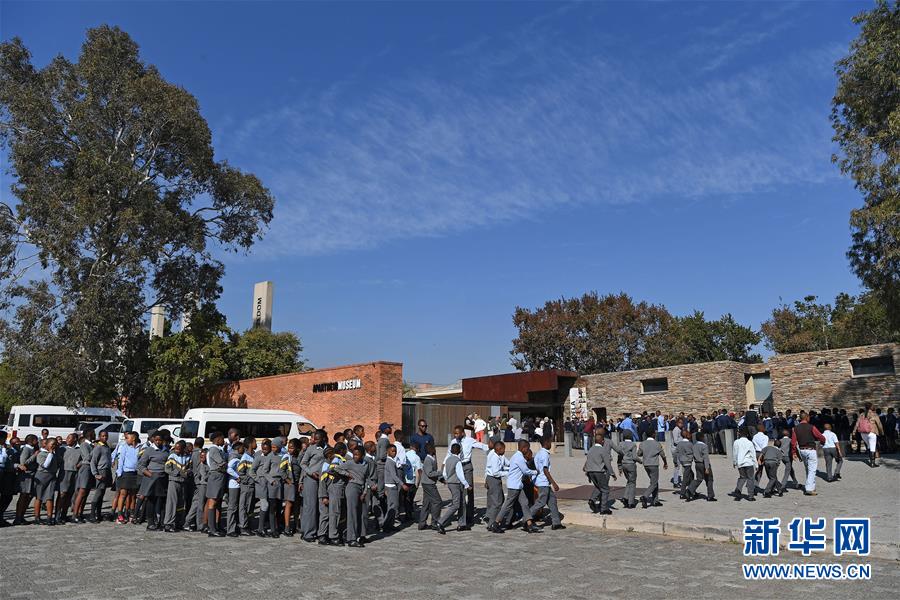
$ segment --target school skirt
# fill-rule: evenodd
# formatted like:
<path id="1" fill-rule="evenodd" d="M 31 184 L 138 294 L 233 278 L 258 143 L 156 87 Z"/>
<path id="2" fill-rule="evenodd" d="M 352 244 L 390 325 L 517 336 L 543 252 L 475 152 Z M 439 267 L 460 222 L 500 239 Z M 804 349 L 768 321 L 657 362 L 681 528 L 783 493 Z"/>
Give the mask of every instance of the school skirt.
<path id="1" fill-rule="evenodd" d="M 133 491 L 138 489 L 137 473 L 133 471 L 129 472 L 123 472 L 116 480 L 116 485 L 118 490 Z"/>
<path id="2" fill-rule="evenodd" d="M 82 466 L 77 473 L 76 484 L 76 488 L 90 490 L 94 488 L 95 479 L 89 467 Z"/>
<path id="3" fill-rule="evenodd" d="M 206 498 L 208 499 L 221 500 L 225 492 L 227 483 L 224 473 L 216 471 L 210 471 L 208 477 L 206 492 Z"/>
<path id="4" fill-rule="evenodd" d="M 65 471 L 59 488 L 60 493 L 65 493 L 70 494 L 74 493 L 76 487 L 77 471 L 67 471 Z"/>
<path id="5" fill-rule="evenodd" d="M 165 496 L 167 492 L 168 476 L 164 473 L 154 473 L 150 476 L 144 476 L 140 484 L 139 495 L 144 497 Z"/>
<path id="6" fill-rule="evenodd" d="M 274 500 L 281 501 L 284 497 L 283 485 L 282 480 L 278 479 L 273 482 L 268 483 L 266 486 L 268 496 L 267 496 L 269 500 Z"/>
<path id="7" fill-rule="evenodd" d="M 42 502 L 53 501 L 55 490 L 55 477 L 53 474 L 46 472 L 37 472 L 34 477 L 34 484 L 35 488 L 33 495 Z"/>
<path id="8" fill-rule="evenodd" d="M 298 498 L 297 484 L 295 483 L 292 484 L 284 483 L 283 488 L 283 500 L 287 502 L 296 502 Z"/>

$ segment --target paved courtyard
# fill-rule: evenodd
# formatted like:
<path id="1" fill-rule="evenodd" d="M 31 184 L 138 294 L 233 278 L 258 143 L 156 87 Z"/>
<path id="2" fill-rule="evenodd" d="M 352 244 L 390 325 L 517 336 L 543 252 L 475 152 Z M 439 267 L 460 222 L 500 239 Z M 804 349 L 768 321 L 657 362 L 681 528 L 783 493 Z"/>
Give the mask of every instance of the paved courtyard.
<path id="1" fill-rule="evenodd" d="M 892 597 L 900 583 L 896 562 L 872 560 L 872 580 L 861 582 L 746 582 L 739 571 L 743 558 L 738 545 L 622 533 L 605 533 L 579 527 L 533 535 L 511 530 L 500 537 L 481 528 L 465 533 L 450 532 L 447 536 L 408 528 L 359 550 L 306 544 L 297 538 L 263 539 L 256 538 L 210 539 L 201 534 L 147 532 L 143 527 L 102 524 L 48 528 L 31 526 L 5 529 L 0 534 L 4 557 L 0 578 L 0 598 L 120 599 L 125 598 L 317 598 L 417 598 L 611 598 L 671 597 L 676 573 L 681 595 L 694 598 L 712 598 L 762 596 L 777 597 L 802 589 L 806 597 Z M 833 556 L 817 562 L 834 562 Z"/>

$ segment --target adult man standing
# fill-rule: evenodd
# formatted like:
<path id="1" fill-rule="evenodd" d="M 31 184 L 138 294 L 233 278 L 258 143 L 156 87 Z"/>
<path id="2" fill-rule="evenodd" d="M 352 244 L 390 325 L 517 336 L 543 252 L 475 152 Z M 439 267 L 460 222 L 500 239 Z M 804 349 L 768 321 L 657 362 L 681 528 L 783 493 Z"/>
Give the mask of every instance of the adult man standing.
<path id="1" fill-rule="evenodd" d="M 800 417 L 800 422 L 794 429 L 792 435 L 792 446 L 798 454 L 805 465 L 806 471 L 805 495 L 816 495 L 815 486 L 815 481 L 817 469 L 817 455 L 815 442 L 818 441 L 824 444 L 826 440 L 819 430 L 809 423 L 809 415 L 801 410 Z"/>
<path id="2" fill-rule="evenodd" d="M 417 424 L 417 431 L 411 436 L 409 440 L 411 444 L 417 444 L 419 457 L 423 462 L 427 454 L 426 449 L 428 444 L 434 444 L 434 439 L 432 435 L 427 432 L 428 426 L 426 420 L 420 419 Z"/>
<path id="3" fill-rule="evenodd" d="M 660 411 L 656 411 L 656 440 L 661 443 L 665 441 L 665 433 L 668 428 L 667 423 L 664 417 Z"/>

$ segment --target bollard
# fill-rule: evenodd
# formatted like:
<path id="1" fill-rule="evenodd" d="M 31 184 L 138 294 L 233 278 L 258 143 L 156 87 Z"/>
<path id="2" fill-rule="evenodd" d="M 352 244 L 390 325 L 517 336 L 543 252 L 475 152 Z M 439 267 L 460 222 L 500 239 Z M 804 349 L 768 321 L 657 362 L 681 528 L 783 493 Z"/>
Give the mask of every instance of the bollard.
<path id="1" fill-rule="evenodd" d="M 729 461 L 733 461 L 733 446 L 735 439 L 735 429 L 725 429 L 725 443 L 726 455 Z"/>
<path id="2" fill-rule="evenodd" d="M 571 457 L 574 439 L 574 433 L 570 431 L 564 431 L 564 457 Z"/>
<path id="3" fill-rule="evenodd" d="M 674 451 L 673 435 L 672 431 L 665 431 L 665 438 L 664 442 L 667 454 L 671 457 L 674 457 Z"/>

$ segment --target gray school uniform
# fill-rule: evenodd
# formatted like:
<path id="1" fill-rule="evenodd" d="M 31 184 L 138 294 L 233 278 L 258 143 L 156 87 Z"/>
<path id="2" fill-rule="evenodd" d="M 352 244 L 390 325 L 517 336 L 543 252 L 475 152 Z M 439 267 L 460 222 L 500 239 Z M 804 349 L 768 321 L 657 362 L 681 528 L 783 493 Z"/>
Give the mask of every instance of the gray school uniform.
<path id="1" fill-rule="evenodd" d="M 206 499 L 200 497 L 197 482 L 200 460 L 201 448 L 193 448 L 191 455 L 191 469 L 192 475 L 185 484 L 185 496 L 190 498 L 190 506 L 189 511 L 186 516 L 186 523 L 190 524 L 195 522 L 197 515 L 197 511 L 202 510 L 201 503 Z"/>
<path id="2" fill-rule="evenodd" d="M 76 482 L 76 489 L 82 489 L 91 490 L 94 486 L 95 479 L 92 476 L 90 463 L 93 449 L 93 444 L 85 439 L 79 447 L 81 460 Z"/>
<path id="3" fill-rule="evenodd" d="M 53 501 L 54 495 L 58 460 L 55 454 L 51 454 L 45 450 L 41 450 L 35 457 L 36 470 L 34 474 L 34 497 L 42 502 Z M 50 457 L 50 463 L 45 468 L 44 463 Z"/>
<path id="4" fill-rule="evenodd" d="M 791 446 L 791 436 L 782 436 L 777 443 L 782 453 L 782 459 L 784 470 L 780 484 L 782 490 L 787 489 L 788 477 L 797 485 L 798 481 L 794 472 L 793 465 L 791 458 L 792 449 Z"/>
<path id="5" fill-rule="evenodd" d="M 419 516 L 419 525 L 425 525 L 429 513 L 431 516 L 431 521 L 432 525 L 436 525 L 440 517 L 440 509 L 442 504 L 442 500 L 437 487 L 437 483 L 441 474 L 435 457 L 431 455 L 426 455 L 423 462 L 421 483 L 422 495 L 422 503 Z"/>
<path id="6" fill-rule="evenodd" d="M 227 456 L 222 448 L 213 444 L 207 451 L 207 462 L 209 469 L 206 492 L 206 499 L 221 500 L 226 491 L 226 477 L 225 473 L 227 466 Z"/>
<path id="7" fill-rule="evenodd" d="M 328 496 L 329 502 L 328 509 L 329 527 L 328 531 L 329 537 L 332 541 L 338 540 L 341 536 L 341 518 L 345 495 L 346 479 L 338 474 L 331 474 L 331 479 L 328 486 Z M 332 463 L 333 467 L 344 464 L 347 461 L 341 462 L 336 457 L 337 461 Z"/>
<path id="8" fill-rule="evenodd" d="M 254 500 L 256 484 L 253 472 L 254 459 L 250 457 L 249 453 L 245 452 L 242 456 L 238 465 L 237 471 L 239 475 L 239 502 L 238 525 L 242 531 L 250 531 L 250 517 Z"/>
<path id="9" fill-rule="evenodd" d="M 363 536 L 362 521 L 366 518 L 363 499 L 365 495 L 368 476 L 369 467 L 365 460 L 359 464 L 351 460 L 333 467 L 335 473 L 341 474 L 349 478 L 345 485 L 346 519 L 346 541 L 355 541 Z"/>
<path id="10" fill-rule="evenodd" d="M 695 467 L 696 477 L 691 483 L 689 487 L 689 491 L 692 496 L 699 487 L 701 483 L 705 481 L 707 489 L 707 498 L 715 498 L 713 475 L 709 458 L 708 446 L 702 441 L 697 440 L 694 444 L 693 453 L 693 459 Z"/>
<path id="11" fill-rule="evenodd" d="M 62 462 L 63 464 L 63 477 L 60 486 L 60 493 L 73 494 L 76 488 L 76 484 L 77 476 L 81 459 L 81 451 L 77 445 L 72 447 L 66 447 Z"/>
<path id="12" fill-rule="evenodd" d="M 768 481 L 764 491 L 765 494 L 771 494 L 773 490 L 780 490 L 780 485 L 778 481 L 778 467 L 783 461 L 783 454 L 778 446 L 770 445 L 764 448 L 761 455 Z"/>
<path id="13" fill-rule="evenodd" d="M 549 509 L 552 522 L 555 526 L 561 524 L 561 517 L 558 509 L 557 498 L 548 478 L 548 485 L 543 485 L 538 487 L 539 492 L 537 498 L 532 507 L 530 517 L 534 521 L 541 510 L 545 506 Z M 546 468 L 549 472 L 549 453 L 547 453 L 548 461 Z M 538 451 L 538 455 L 542 452 L 548 452 L 543 448 Z M 539 473 L 538 478 L 543 474 Z"/>
<path id="14" fill-rule="evenodd" d="M 625 497 L 626 506 L 631 506 L 635 504 L 636 483 L 637 471 L 636 463 L 637 455 L 637 445 L 631 440 L 624 440 L 618 446 L 614 445 L 613 448 L 619 455 L 618 463 L 626 478 Z"/>
<path id="15" fill-rule="evenodd" d="M 391 444 L 387 436 L 381 435 L 376 442 L 376 452 L 375 457 L 377 481 L 377 492 L 380 498 L 384 495 L 384 474 L 385 462 L 387 458 L 387 452 L 388 448 Z"/>
<path id="16" fill-rule="evenodd" d="M 317 489 L 318 517 L 318 521 L 316 525 L 316 536 L 320 539 L 326 539 L 328 535 L 329 525 L 329 512 L 328 508 L 323 501 L 329 497 L 328 487 L 331 485 L 332 479 L 327 472 L 328 465 L 323 460 L 321 468 L 325 470 L 321 471 Z"/>
<path id="17" fill-rule="evenodd" d="M 450 454 L 445 458 L 444 469 L 445 482 L 451 494 L 451 503 L 441 516 L 439 522 L 440 525 L 446 525 L 453 517 L 455 513 L 458 518 L 458 526 L 466 526 L 466 521 L 465 506 L 463 492 L 464 487 L 456 472 L 456 465 L 461 461 L 457 455 Z"/>
<path id="18" fill-rule="evenodd" d="M 639 445 L 637 460 L 643 463 L 646 472 L 650 481 L 649 485 L 646 489 L 643 496 L 649 504 L 653 504 L 657 501 L 659 493 L 659 469 L 660 457 L 665 461 L 665 454 L 663 446 L 654 438 L 648 438 Z"/>
<path id="19" fill-rule="evenodd" d="M 149 477 L 145 474 L 142 478 L 138 495 L 145 498 L 152 497 L 160 497 L 165 495 L 167 490 L 167 480 L 165 472 L 165 464 L 169 455 L 169 451 L 164 447 L 158 448 L 152 445 L 148 445 L 144 450 L 138 462 L 137 471 L 143 474 L 145 470 L 150 472 Z"/>
<path id="20" fill-rule="evenodd" d="M 254 460 L 250 470 L 254 486 L 255 496 L 260 502 L 260 515 L 268 510 L 268 497 L 267 480 L 265 476 L 267 474 L 269 466 L 269 458 L 272 453 L 265 454 L 261 451 L 257 451 L 254 456 Z"/>
<path id="21" fill-rule="evenodd" d="M 374 458 L 367 454 L 363 460 L 367 466 L 365 497 L 363 503 L 363 509 L 361 529 L 361 536 L 366 537 L 368 532 L 369 524 L 369 513 L 374 510 L 374 505 L 377 500 L 376 493 L 372 491 L 374 486 L 377 492 L 377 475 L 376 462 Z"/>
<path id="22" fill-rule="evenodd" d="M 0 468 L 0 518 L 2 518 L 2 513 L 5 508 L 4 501 L 11 501 L 12 497 L 16 493 L 17 481 L 17 470 L 15 466 L 17 463 L 17 458 L 16 454 L 11 447 L 0 444 L 0 463 L 2 463 L 2 468 Z"/>
<path id="23" fill-rule="evenodd" d="M 316 537 L 318 532 L 319 482 L 318 478 L 321 472 L 321 467 L 324 460 L 324 452 L 321 446 L 309 445 L 300 462 L 301 470 L 303 474 L 302 506 L 301 523 L 304 539 L 312 539 Z"/>
<path id="24" fill-rule="evenodd" d="M 91 474 L 95 482 L 95 489 L 93 495 L 93 503 L 102 503 L 107 488 L 112 484 L 111 461 L 111 450 L 108 445 L 99 442 L 95 443 L 91 453 L 90 466 Z"/>
<path id="25" fill-rule="evenodd" d="M 184 486 L 188 478 L 192 476 L 189 458 L 183 465 L 178 461 L 179 457 L 172 452 L 165 463 L 165 471 L 168 480 L 164 518 L 164 526 L 180 527 L 178 516 L 179 512 L 184 513 Z"/>
<path id="26" fill-rule="evenodd" d="M 392 529 L 398 514 L 399 508 L 401 487 L 404 482 L 403 472 L 397 464 L 395 460 L 388 457 L 385 462 L 384 471 L 384 493 L 386 500 L 387 506 L 380 523 L 383 530 Z"/>
<path id="27" fill-rule="evenodd" d="M 679 455 L 676 450 L 679 443 L 683 440 L 682 429 L 676 426 L 672 430 L 672 439 L 673 469 L 673 474 L 672 481 L 674 485 L 680 485 L 682 474 L 681 466 L 679 460 Z"/>
<path id="28" fill-rule="evenodd" d="M 283 499 L 283 488 L 285 477 L 289 468 L 289 456 L 280 454 L 273 451 L 269 454 L 266 462 L 267 468 L 264 474 L 268 498 L 270 502 L 274 502 L 278 509 Z"/>
<path id="29" fill-rule="evenodd" d="M 65 475 L 64 464 L 64 459 L 68 446 L 64 443 L 59 444 L 55 452 L 56 456 L 56 491 L 60 493 L 62 483 Z"/>
<path id="30" fill-rule="evenodd" d="M 826 466 L 826 476 L 827 480 L 832 480 L 833 476 L 831 472 L 834 464 L 834 477 L 840 476 L 843 460 L 842 456 L 838 452 L 838 447 L 822 448 Z"/>
<path id="31" fill-rule="evenodd" d="M 197 468 L 194 472 L 194 482 L 198 492 L 201 504 L 195 514 L 195 525 L 198 530 L 204 528 L 204 518 L 206 517 L 205 502 L 209 468 L 206 462 L 200 461 Z"/>
<path id="32" fill-rule="evenodd" d="M 36 450 L 28 444 L 24 444 L 19 455 L 18 465 L 27 467 L 24 472 L 20 471 L 18 475 L 18 490 L 20 494 L 34 495 L 36 490 L 34 478 L 37 467 L 36 458 Z"/>
<path id="33" fill-rule="evenodd" d="M 611 452 L 612 446 L 610 440 L 604 440 L 603 445 L 595 444 L 588 450 L 585 463 L 583 468 L 589 480 L 594 486 L 591 496 L 590 501 L 595 504 L 599 501 L 599 510 L 605 510 L 609 508 L 609 480 L 612 473 L 612 459 Z"/>
<path id="34" fill-rule="evenodd" d="M 676 446 L 674 452 L 676 458 L 676 462 L 681 468 L 680 486 L 681 484 L 680 493 L 683 498 L 687 494 L 688 488 L 694 479 L 692 468 L 694 453 L 693 443 L 688 439 L 683 438 Z"/>
<path id="35" fill-rule="evenodd" d="M 296 503 L 299 497 L 298 489 L 301 479 L 301 471 L 299 461 L 299 456 L 293 456 L 288 453 L 288 465 L 283 484 L 283 500 L 286 502 Z M 292 504 L 292 510 L 297 509 Z"/>

